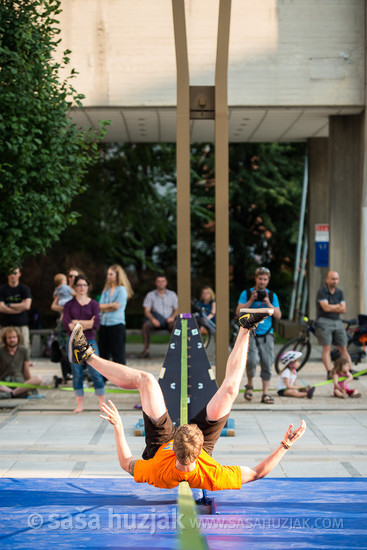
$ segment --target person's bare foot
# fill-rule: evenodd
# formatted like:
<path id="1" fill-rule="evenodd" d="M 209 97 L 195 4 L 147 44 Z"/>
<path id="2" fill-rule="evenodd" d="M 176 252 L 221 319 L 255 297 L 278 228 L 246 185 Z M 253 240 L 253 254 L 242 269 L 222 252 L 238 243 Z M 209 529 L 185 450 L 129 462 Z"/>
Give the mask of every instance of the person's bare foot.
<path id="1" fill-rule="evenodd" d="M 79 413 L 83 412 L 84 408 L 83 410 L 83 406 L 77 406 L 77 408 L 72 412 L 75 413 Z"/>

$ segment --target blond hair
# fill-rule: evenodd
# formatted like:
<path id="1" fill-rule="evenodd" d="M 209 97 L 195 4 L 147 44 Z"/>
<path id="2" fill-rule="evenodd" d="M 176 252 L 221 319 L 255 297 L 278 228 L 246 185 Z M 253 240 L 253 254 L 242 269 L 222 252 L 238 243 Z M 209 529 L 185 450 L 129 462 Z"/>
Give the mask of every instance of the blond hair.
<path id="1" fill-rule="evenodd" d="M 204 286 L 201 290 L 201 296 L 204 290 L 208 290 L 210 294 L 210 299 L 211 301 L 215 301 L 215 294 L 212 288 L 208 286 Z"/>
<path id="2" fill-rule="evenodd" d="M 118 264 L 114 264 L 108 267 L 108 269 L 112 269 L 116 274 L 116 285 L 119 286 L 123 286 L 126 288 L 127 294 L 127 299 L 130 299 L 133 295 L 134 293 L 130 282 L 123 268 Z M 111 285 L 106 281 L 103 291 L 107 290 Z"/>
<path id="3" fill-rule="evenodd" d="M 57 273 L 54 277 L 54 284 L 57 286 L 65 283 L 66 280 L 67 282 L 67 278 L 65 274 L 61 273 Z"/>
<path id="4" fill-rule="evenodd" d="M 21 345 L 23 344 L 23 337 L 19 328 L 11 326 L 7 326 L 9 327 L 6 327 L 1 337 L 1 341 L 4 347 L 5 346 L 7 345 L 6 338 L 9 333 L 14 332 L 17 334 L 18 340 L 18 344 Z"/>
<path id="5" fill-rule="evenodd" d="M 197 459 L 201 452 L 203 447 L 204 439 L 203 433 L 196 424 L 186 424 L 179 427 L 174 435 L 173 444 L 173 450 L 180 464 L 184 465 L 188 465 L 192 463 Z"/>

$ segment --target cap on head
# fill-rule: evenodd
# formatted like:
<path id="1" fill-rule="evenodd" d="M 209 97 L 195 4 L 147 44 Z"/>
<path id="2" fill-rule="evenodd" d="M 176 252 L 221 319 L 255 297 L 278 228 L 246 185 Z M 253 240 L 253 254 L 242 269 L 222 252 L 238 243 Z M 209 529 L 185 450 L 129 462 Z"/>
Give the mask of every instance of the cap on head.
<path id="1" fill-rule="evenodd" d="M 293 350 L 283 353 L 280 357 L 280 359 L 284 366 L 288 366 L 289 364 L 294 362 L 298 359 L 303 356 L 302 352 Z"/>

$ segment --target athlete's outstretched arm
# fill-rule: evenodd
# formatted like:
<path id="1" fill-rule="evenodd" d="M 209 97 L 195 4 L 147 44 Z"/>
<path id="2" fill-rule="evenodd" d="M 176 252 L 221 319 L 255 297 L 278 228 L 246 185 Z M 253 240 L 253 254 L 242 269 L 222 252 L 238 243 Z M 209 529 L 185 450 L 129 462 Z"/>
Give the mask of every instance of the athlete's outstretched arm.
<path id="1" fill-rule="evenodd" d="M 120 415 L 117 409 L 111 400 L 109 400 L 109 407 L 105 403 L 101 406 L 101 410 L 107 415 L 100 415 L 100 417 L 108 421 L 113 425 L 119 462 L 122 468 L 134 477 L 134 471 L 135 461 L 132 456 L 131 451 L 126 440 L 123 426 Z"/>
<path id="2" fill-rule="evenodd" d="M 283 457 L 288 449 L 292 446 L 294 442 L 302 436 L 306 429 L 306 424 L 304 420 L 302 420 L 300 427 L 293 431 L 292 432 L 293 425 L 291 424 L 288 429 L 281 444 L 279 446 L 275 451 L 254 468 L 245 467 L 241 467 L 241 480 L 243 484 L 263 478 L 270 473 Z"/>

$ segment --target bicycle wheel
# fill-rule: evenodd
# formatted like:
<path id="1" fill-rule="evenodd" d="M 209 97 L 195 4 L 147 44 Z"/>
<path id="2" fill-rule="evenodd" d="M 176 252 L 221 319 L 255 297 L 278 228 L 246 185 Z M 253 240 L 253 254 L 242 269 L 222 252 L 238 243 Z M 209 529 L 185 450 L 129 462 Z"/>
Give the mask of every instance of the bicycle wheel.
<path id="1" fill-rule="evenodd" d="M 311 345 L 310 341 L 303 338 L 298 337 L 291 340 L 284 345 L 280 350 L 277 355 L 275 359 L 275 371 L 279 374 L 283 368 L 283 365 L 279 357 L 284 353 L 288 351 L 299 351 L 303 353 L 301 360 L 299 370 L 305 365 L 310 355 L 311 351 Z"/>
<path id="2" fill-rule="evenodd" d="M 211 333 L 204 327 L 203 326 L 204 330 L 200 332 L 200 334 L 205 350 L 208 346 L 211 338 Z"/>

